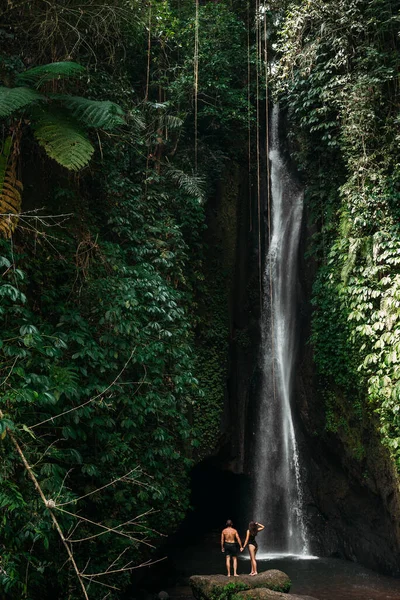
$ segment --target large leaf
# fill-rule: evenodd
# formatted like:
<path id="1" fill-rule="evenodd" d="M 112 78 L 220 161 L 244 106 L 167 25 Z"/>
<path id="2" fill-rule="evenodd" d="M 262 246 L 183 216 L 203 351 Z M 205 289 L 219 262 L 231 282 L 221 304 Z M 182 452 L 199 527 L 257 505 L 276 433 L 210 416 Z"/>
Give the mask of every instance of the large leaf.
<path id="1" fill-rule="evenodd" d="M 110 129 L 116 126 L 125 124 L 124 116 L 124 112 L 120 106 L 110 101 L 99 101 L 89 100 L 83 97 L 63 95 L 58 95 L 53 98 L 61 99 L 65 107 L 72 112 L 73 116 L 86 126 L 105 129 Z"/>
<path id="2" fill-rule="evenodd" d="M 18 221 L 18 217 L 12 215 L 19 215 L 21 208 L 21 199 L 22 183 L 16 178 L 16 162 L 13 158 L 11 151 L 12 145 L 12 138 L 8 137 L 5 141 L 0 156 L 0 234 L 5 237 L 9 238 L 16 227 Z"/>
<path id="3" fill-rule="evenodd" d="M 188 174 L 181 170 L 173 167 L 169 165 L 166 165 L 166 172 L 167 176 L 175 182 L 178 186 L 180 188 L 189 195 L 199 200 L 199 202 L 204 201 L 205 193 L 205 181 L 203 177 L 192 174 L 193 175 Z"/>
<path id="4" fill-rule="evenodd" d="M 61 114 L 53 113 L 44 113 L 40 118 L 34 127 L 34 134 L 39 143 L 45 150 L 47 154 L 61 165 L 70 170 L 78 170 L 87 165 L 94 151 L 94 147 L 77 123 Z"/>
<path id="5" fill-rule="evenodd" d="M 17 111 L 39 101 L 46 100 L 43 96 L 35 90 L 24 87 L 9 88 L 0 86 L 0 118 L 4 118 Z"/>
<path id="6" fill-rule="evenodd" d="M 85 73 L 85 68 L 77 63 L 64 61 L 66 62 L 56 62 L 32 68 L 22 73 L 18 74 L 15 81 L 19 84 L 23 84 L 33 85 L 37 87 L 48 81 L 56 79 L 62 79 L 70 77 L 76 77 Z"/>

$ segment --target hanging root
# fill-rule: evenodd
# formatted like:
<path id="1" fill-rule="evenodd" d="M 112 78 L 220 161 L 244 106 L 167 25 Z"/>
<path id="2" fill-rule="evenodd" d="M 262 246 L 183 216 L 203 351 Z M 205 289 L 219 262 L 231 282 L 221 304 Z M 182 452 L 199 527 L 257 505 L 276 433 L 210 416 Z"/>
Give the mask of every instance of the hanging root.
<path id="1" fill-rule="evenodd" d="M 195 172 L 197 175 L 198 161 L 198 92 L 199 70 L 199 0 L 196 0 L 195 7 L 195 34 L 194 57 L 194 108 L 195 112 L 194 116 L 195 152 Z"/>

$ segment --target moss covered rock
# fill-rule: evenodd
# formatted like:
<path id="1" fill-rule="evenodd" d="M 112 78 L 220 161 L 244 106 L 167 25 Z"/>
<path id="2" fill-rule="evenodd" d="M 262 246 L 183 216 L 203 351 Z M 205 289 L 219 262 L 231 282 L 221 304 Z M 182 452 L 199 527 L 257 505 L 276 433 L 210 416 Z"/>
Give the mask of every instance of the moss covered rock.
<path id="1" fill-rule="evenodd" d="M 291 583 L 289 577 L 281 571 L 277 570 L 268 570 L 255 576 L 245 575 L 236 576 L 229 579 L 223 575 L 206 575 L 191 576 L 190 581 L 191 587 L 196 600 L 228 600 L 236 594 L 241 593 L 259 588 L 277 591 L 287 593 L 290 589 Z"/>

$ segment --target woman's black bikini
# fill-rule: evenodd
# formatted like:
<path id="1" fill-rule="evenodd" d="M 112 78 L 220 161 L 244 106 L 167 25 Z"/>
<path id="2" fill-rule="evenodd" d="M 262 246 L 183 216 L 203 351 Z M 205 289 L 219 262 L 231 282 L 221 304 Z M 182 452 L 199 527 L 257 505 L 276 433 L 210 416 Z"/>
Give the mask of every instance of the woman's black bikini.
<path id="1" fill-rule="evenodd" d="M 250 544 L 254 546 L 255 546 L 256 549 L 258 549 L 258 545 L 255 539 L 256 535 L 257 534 L 252 534 L 250 533 L 248 542 L 249 546 Z"/>

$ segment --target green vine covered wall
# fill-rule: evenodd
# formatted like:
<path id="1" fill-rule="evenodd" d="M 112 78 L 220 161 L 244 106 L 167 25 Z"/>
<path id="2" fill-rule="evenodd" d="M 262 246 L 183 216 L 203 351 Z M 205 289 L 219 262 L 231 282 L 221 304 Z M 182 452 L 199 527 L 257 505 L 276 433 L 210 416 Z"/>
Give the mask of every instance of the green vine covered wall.
<path id="1" fill-rule="evenodd" d="M 248 102 L 246 83 L 247 30 L 229 2 L 202 4 L 198 23 L 193 2 L 71 2 L 8 3 L 0 28 L 0 119 L 1 297 L 0 498 L 0 598 L 91 598 L 102 582 L 115 599 L 129 583 L 132 569 L 149 559 L 168 533 L 174 531 L 189 509 L 189 472 L 193 463 L 218 448 L 226 382 L 229 321 L 227 309 L 233 260 L 231 211 L 219 225 L 227 230 L 223 236 L 214 231 L 213 205 L 227 195 L 219 189 L 231 160 L 243 154 L 242 146 L 247 137 Z M 196 30 L 199 36 L 199 90 L 194 94 Z"/>
<path id="2" fill-rule="evenodd" d="M 400 429 L 399 412 L 400 388 L 399 267 L 400 263 L 399 196 L 400 184 L 398 130 L 399 99 L 397 74 L 399 63 L 398 30 L 398 3 L 383 0 L 374 2 L 342 0 L 338 2 L 289 2 L 279 24 L 275 48 L 279 57 L 274 78 L 275 93 L 287 111 L 293 153 L 306 187 L 306 204 L 316 230 L 308 253 L 319 266 L 313 292 L 312 345 L 320 378 L 321 398 L 325 400 L 326 430 L 341 430 L 352 453 L 361 459 L 366 452 L 357 436 L 357 423 L 377 419 L 381 438 L 400 468 Z"/>

